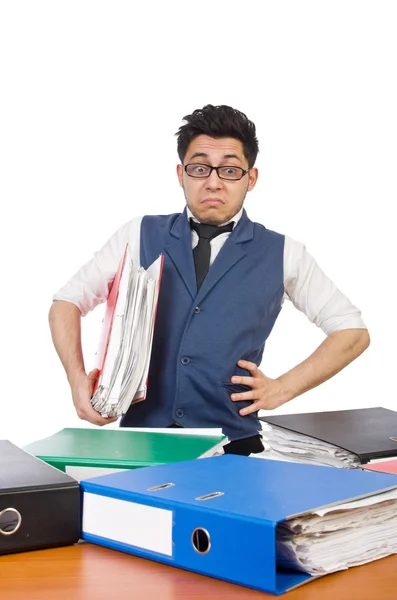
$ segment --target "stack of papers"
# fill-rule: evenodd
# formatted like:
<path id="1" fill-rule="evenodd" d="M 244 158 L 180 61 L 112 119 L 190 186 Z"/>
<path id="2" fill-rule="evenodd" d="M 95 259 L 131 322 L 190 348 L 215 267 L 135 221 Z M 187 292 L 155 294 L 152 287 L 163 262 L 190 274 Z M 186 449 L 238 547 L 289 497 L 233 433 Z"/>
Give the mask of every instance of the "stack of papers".
<path id="1" fill-rule="evenodd" d="M 134 266 L 128 246 L 114 281 L 109 295 L 100 343 L 97 366 L 100 371 L 95 391 L 91 400 L 92 405 L 104 418 L 124 415 L 131 403 L 144 400 L 146 396 L 146 384 L 148 374 L 163 261 L 163 254 L 146 270 L 141 267 Z"/>
<path id="2" fill-rule="evenodd" d="M 325 466 L 345 468 L 357 468 L 362 464 L 358 456 L 346 450 L 315 438 L 276 426 L 264 423 L 261 433 L 265 449 L 262 453 L 253 456 L 265 458 L 295 462 L 308 463 Z"/>
<path id="3" fill-rule="evenodd" d="M 313 575 L 324 574 L 356 566 L 397 553 L 397 488 L 358 500 L 316 511 L 306 516 L 300 516 L 278 524 L 276 533 L 277 543 L 277 562 L 280 566 L 305 572 Z"/>

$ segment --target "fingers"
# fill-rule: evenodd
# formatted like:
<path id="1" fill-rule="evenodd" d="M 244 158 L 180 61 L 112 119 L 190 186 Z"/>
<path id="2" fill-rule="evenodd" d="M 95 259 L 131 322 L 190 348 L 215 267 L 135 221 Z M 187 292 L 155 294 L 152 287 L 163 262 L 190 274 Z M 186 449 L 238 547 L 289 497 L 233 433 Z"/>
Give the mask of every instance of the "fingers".
<path id="1" fill-rule="evenodd" d="M 101 416 L 97 411 L 90 406 L 86 406 L 81 409 L 76 409 L 77 414 L 80 419 L 85 420 L 91 423 L 99 426 L 103 426 L 111 423 L 116 421 L 118 417 L 110 417 L 106 418 Z"/>
<path id="2" fill-rule="evenodd" d="M 254 363 L 249 361 L 243 360 L 239 360 L 237 363 L 239 367 L 240 367 L 244 368 L 248 370 L 253 374 L 257 369 L 258 371 L 258 366 Z"/>
<path id="3" fill-rule="evenodd" d="M 240 410 L 239 413 L 241 416 L 245 416 L 256 412 L 261 409 L 260 403 L 258 402 L 253 402 L 251 405 Z"/>
<path id="4" fill-rule="evenodd" d="M 232 401 L 246 401 L 250 400 L 253 401 L 257 399 L 257 392 L 254 390 L 250 390 L 246 392 L 237 393 L 233 393 L 230 397 Z"/>
<path id="5" fill-rule="evenodd" d="M 74 395 L 74 401 L 75 407 L 77 414 L 80 419 L 85 420 L 95 425 L 101 426 L 109 424 L 117 420 L 119 417 L 102 417 L 93 407 L 90 401 L 90 397 L 84 393 L 82 394 L 80 390 L 80 394 L 78 393 Z"/>
<path id="6" fill-rule="evenodd" d="M 87 376 L 90 381 L 96 381 L 97 377 L 98 377 L 99 371 L 98 369 L 93 369 L 92 372 L 91 370 Z"/>
<path id="7" fill-rule="evenodd" d="M 255 383 L 255 379 L 253 377 L 243 376 L 234 376 L 231 378 L 231 382 L 252 387 L 254 387 Z"/>
<path id="8" fill-rule="evenodd" d="M 72 394 L 77 414 L 80 419 L 85 420 L 95 425 L 102 426 L 107 425 L 116 421 L 117 421 L 118 417 L 102 417 L 93 407 L 90 400 L 93 388 L 99 374 L 99 369 L 93 369 L 89 374 L 85 376 L 85 380 L 79 382 L 79 383 L 76 387 L 72 388 Z"/>
<path id="9" fill-rule="evenodd" d="M 106 418 L 100 417 L 101 421 L 100 426 L 105 426 L 117 421 L 118 419 L 118 417 L 110 417 Z"/>
<path id="10" fill-rule="evenodd" d="M 97 415 L 95 418 L 95 424 L 97 424 L 99 426 L 104 426 L 114 422 L 117 421 L 118 417 L 103 417 L 97 413 Z"/>
<path id="11" fill-rule="evenodd" d="M 97 381 L 99 373 L 99 369 L 94 369 L 87 375 L 87 379 L 90 395 L 92 395 L 96 381 Z"/>

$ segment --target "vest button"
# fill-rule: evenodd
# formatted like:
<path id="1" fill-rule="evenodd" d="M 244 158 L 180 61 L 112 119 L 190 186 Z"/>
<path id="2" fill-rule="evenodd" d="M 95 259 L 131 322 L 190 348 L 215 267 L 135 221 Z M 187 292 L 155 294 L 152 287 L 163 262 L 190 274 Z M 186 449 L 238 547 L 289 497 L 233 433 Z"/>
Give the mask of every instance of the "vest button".
<path id="1" fill-rule="evenodd" d="M 182 409 L 178 409 L 176 412 L 176 416 L 179 418 L 182 418 L 184 415 L 184 411 Z"/>
<path id="2" fill-rule="evenodd" d="M 181 358 L 181 362 L 184 366 L 185 365 L 189 364 L 191 359 L 188 357 L 185 356 Z"/>
<path id="3" fill-rule="evenodd" d="M 200 308 L 199 307 L 195 307 L 194 309 L 194 313 L 197 314 L 201 313 L 200 312 Z"/>

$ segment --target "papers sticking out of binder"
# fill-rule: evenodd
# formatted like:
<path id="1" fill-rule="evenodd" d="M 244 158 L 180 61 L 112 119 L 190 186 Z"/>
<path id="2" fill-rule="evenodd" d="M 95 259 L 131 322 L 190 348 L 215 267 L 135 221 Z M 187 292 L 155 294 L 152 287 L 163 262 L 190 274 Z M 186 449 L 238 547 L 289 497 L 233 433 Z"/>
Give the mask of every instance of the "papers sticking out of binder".
<path id="1" fill-rule="evenodd" d="M 355 454 L 344 449 L 319 439 L 273 425 L 263 423 L 263 428 L 261 434 L 265 449 L 262 453 L 253 456 L 260 458 L 264 458 L 302 463 L 314 464 L 325 466 L 344 468 L 359 468 L 361 464 L 359 457 Z"/>
<path id="2" fill-rule="evenodd" d="M 146 269 L 134 266 L 128 245 L 111 288 L 103 321 L 96 366 L 99 370 L 99 374 L 91 401 L 93 408 L 105 417 L 118 417 L 126 413 L 131 404 L 146 399 L 146 388 L 153 338 L 157 306 L 164 258 L 162 254 Z"/>
<path id="3" fill-rule="evenodd" d="M 315 575 L 328 573 L 360 565 L 389 555 L 397 552 L 397 488 L 370 497 L 324 509 L 280 523 L 277 528 L 277 558 L 279 566 L 297 570 Z"/>
<path id="4" fill-rule="evenodd" d="M 352 467 L 372 461 L 385 458 L 397 457 L 397 412 L 383 407 L 373 407 L 335 411 L 327 411 L 308 413 L 275 415 L 258 418 L 269 426 L 277 433 L 269 437 L 269 446 L 274 447 L 277 452 L 295 460 L 299 457 L 307 462 L 315 462 L 319 464 L 330 464 L 330 466 L 341 466 Z M 277 444 L 282 438 L 284 448 L 277 448 Z"/>

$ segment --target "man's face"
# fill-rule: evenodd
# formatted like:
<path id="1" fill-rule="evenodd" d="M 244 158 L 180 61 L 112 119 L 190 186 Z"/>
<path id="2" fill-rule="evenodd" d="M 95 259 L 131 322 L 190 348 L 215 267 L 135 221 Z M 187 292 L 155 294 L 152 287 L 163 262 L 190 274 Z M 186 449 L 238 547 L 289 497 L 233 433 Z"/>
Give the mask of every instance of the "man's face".
<path id="1" fill-rule="evenodd" d="M 177 173 L 179 182 L 183 189 L 188 207 L 194 215 L 200 222 L 219 225 L 228 221 L 241 209 L 247 192 L 253 189 L 256 183 L 258 175 L 257 169 L 253 168 L 238 181 L 220 179 L 214 169 L 208 178 L 195 178 L 187 175 L 183 165 L 177 165 Z M 214 166 L 233 166 L 248 170 L 248 162 L 243 153 L 243 146 L 241 141 L 233 138 L 221 138 L 217 139 L 204 135 L 200 135 L 193 139 L 189 146 L 184 159 L 184 165 L 193 163 Z"/>

